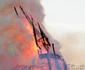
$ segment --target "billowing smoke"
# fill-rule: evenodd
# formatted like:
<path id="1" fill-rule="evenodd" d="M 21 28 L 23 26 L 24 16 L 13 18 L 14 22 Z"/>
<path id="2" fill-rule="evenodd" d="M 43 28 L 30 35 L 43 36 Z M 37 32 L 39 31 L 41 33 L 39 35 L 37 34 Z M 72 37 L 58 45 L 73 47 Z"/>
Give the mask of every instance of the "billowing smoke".
<path id="1" fill-rule="evenodd" d="M 79 32 L 73 32 L 71 33 L 72 32 L 68 33 L 62 34 L 64 35 L 60 37 L 59 41 L 61 42 L 61 47 L 62 45 L 61 51 L 65 59 L 68 63 L 69 64 L 73 64 L 78 65 L 85 64 L 84 60 L 85 58 L 84 54 L 85 56 L 84 52 L 85 48 L 84 49 L 85 43 L 84 45 L 85 37 L 85 33 Z"/>
<path id="2" fill-rule="evenodd" d="M 13 12 L 13 6 L 19 7 L 17 6 L 21 5 L 26 11 L 27 12 L 31 14 L 32 14 L 33 17 L 36 17 L 36 20 L 40 22 L 43 22 L 44 18 L 44 14 L 43 11 L 44 11 L 42 6 L 40 2 L 40 0 L 4 0 L 0 2 L 1 3 L 0 6 L 1 10 L 0 8 L 0 14 L 4 13 L 4 15 L 10 15 L 7 13 L 11 13 L 9 14 L 11 15 L 15 14 Z"/>
<path id="3" fill-rule="evenodd" d="M 28 24 L 27 20 L 24 19 L 24 15 L 20 12 L 18 5 L 19 7 L 19 5 L 23 7 L 25 11 L 29 14 L 30 13 L 34 18 L 36 20 L 40 23 L 43 23 L 44 19 L 44 10 L 40 2 L 40 0 L 4 0 L 0 1 L 0 65 L 3 67 L 0 67 L 0 70 L 8 70 L 12 67 L 18 64 L 28 64 L 30 60 L 32 55 L 34 55 L 37 50 L 36 47 L 34 40 L 34 38 L 32 36 L 32 32 L 29 25 Z M 47 33 L 43 24 L 41 24 L 42 29 L 44 29 L 44 31 L 49 38 L 52 38 L 49 40 L 53 42 L 54 40 L 55 39 L 51 39 L 53 38 Z M 19 15 L 21 18 L 22 19 L 18 18 L 17 18 L 16 14 L 13 8 L 15 6 L 18 10 Z M 57 41 L 56 42 L 59 44 Z"/>
<path id="4" fill-rule="evenodd" d="M 14 6 L 18 9 L 19 15 L 22 18 L 24 18 L 24 15 L 22 14 L 21 13 L 18 6 L 21 5 L 25 10 L 27 12 L 31 14 L 32 14 L 32 16 L 36 18 L 36 20 L 40 22 L 41 23 L 43 22 L 44 18 L 43 8 L 41 4 L 40 5 L 40 0 L 3 0 L 1 1 L 0 2 L 0 64 L 2 67 L 2 68 L 0 67 L 0 70 L 8 70 L 18 64 L 25 64 L 29 63 L 30 60 L 32 55 L 36 52 L 37 48 L 36 50 L 36 46 L 34 42 L 34 39 L 31 34 L 31 29 L 29 32 L 29 27 L 31 27 L 27 24 L 30 24 L 24 19 L 21 20 L 20 18 L 17 18 L 16 14 L 13 8 Z M 8 63 L 10 64 L 7 64 Z"/>

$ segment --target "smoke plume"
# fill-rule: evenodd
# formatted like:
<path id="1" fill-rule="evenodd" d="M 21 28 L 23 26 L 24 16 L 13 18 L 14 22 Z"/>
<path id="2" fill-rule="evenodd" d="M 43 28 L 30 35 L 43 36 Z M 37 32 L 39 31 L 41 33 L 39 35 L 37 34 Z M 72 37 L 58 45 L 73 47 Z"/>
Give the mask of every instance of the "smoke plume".
<path id="1" fill-rule="evenodd" d="M 53 39 L 52 38 L 46 30 L 44 26 L 44 24 L 42 24 L 44 20 L 44 10 L 40 2 L 42 1 L 38 0 L 1 0 L 0 3 L 0 66 L 3 66 L 1 67 L 0 68 L 0 70 L 10 70 L 10 68 L 11 68 L 18 64 L 28 64 L 30 60 L 32 55 L 34 55 L 36 51 L 37 51 L 35 41 L 34 43 L 34 38 L 32 36 L 32 32 L 29 25 L 27 24 L 29 24 L 25 18 L 24 20 L 24 16 L 20 11 L 18 5 L 19 7 L 19 5 L 23 7 L 25 11 L 29 14 L 30 13 L 34 18 L 34 19 L 40 23 L 41 23 L 41 26 L 44 31 L 48 37 L 49 37 L 51 42 L 52 42 L 55 40 Z M 23 22 L 20 18 L 17 18 L 16 14 L 13 8 L 15 6 L 17 9 L 20 17 L 23 18 Z M 57 42 L 56 40 L 57 44 L 60 44 Z M 7 64 L 8 63 L 10 64 Z"/>
<path id="2" fill-rule="evenodd" d="M 31 34 L 31 31 L 28 31 L 29 29 L 28 23 L 29 24 L 25 19 L 23 19 L 23 21 L 19 18 L 17 18 L 16 14 L 13 8 L 14 6 L 17 7 L 20 14 L 18 15 L 23 18 L 24 18 L 23 15 L 23 13 L 22 15 L 18 7 L 20 5 L 26 10 L 24 11 L 31 13 L 29 14 L 33 14 L 31 15 L 36 18 L 35 20 L 39 21 L 41 23 L 43 22 L 44 18 L 43 8 L 41 4 L 40 5 L 40 0 L 4 0 L 0 1 L 0 65 L 3 67 L 0 67 L 0 70 L 10 70 L 10 68 L 11 68 L 18 64 L 28 64 L 31 58 L 31 57 L 36 51 L 37 50 L 36 47 L 34 40 L 34 39 Z M 28 27 L 28 28 L 26 27 L 27 25 Z M 9 64 L 6 63 L 10 62 L 9 63 Z"/>
<path id="3" fill-rule="evenodd" d="M 59 40 L 61 43 L 62 48 L 61 48 L 60 52 L 61 51 L 65 59 L 68 63 L 68 64 L 72 64 L 79 65 L 77 64 L 81 65 L 79 64 L 85 64 L 84 60 L 85 58 L 84 54 L 85 56 L 84 52 L 85 48 L 84 50 L 85 43 L 84 45 L 85 37 L 85 33 L 79 32 L 75 32 L 71 33 L 72 32 L 63 34 L 63 36 L 61 36 Z"/>

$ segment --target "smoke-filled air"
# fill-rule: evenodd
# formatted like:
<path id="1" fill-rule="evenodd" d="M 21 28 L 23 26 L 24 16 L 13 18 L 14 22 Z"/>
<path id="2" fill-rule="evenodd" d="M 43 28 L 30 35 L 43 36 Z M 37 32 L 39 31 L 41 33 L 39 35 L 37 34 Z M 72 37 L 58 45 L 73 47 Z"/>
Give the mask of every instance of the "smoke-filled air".
<path id="1" fill-rule="evenodd" d="M 22 12 L 20 11 L 19 6 L 22 6 L 29 16 L 31 14 L 35 20 L 39 22 L 41 24 L 41 28 L 46 32 L 46 35 L 52 39 L 49 40 L 54 41 L 48 33 L 47 33 L 43 24 L 44 22 L 44 16 L 45 18 L 44 10 L 40 2 L 40 0 L 3 0 L 1 1 L 0 2 L 0 70 L 8 70 L 13 67 L 19 64 L 29 64 L 32 56 L 35 54 L 36 54 L 37 49 L 33 36 L 33 32 L 31 26 L 30 26 L 28 21 L 25 18 Z M 20 18 L 18 18 L 14 10 L 14 5 L 17 8 L 18 12 L 18 14 Z M 57 42 L 56 40 L 57 44 L 60 44 Z"/>

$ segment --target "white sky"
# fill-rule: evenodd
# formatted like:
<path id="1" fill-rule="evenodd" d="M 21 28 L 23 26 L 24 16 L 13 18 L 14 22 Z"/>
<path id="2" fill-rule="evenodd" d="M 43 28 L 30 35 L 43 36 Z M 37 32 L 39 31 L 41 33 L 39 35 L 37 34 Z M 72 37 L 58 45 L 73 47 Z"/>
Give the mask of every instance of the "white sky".
<path id="1" fill-rule="evenodd" d="M 51 34 L 52 32 L 54 36 L 56 33 L 62 34 L 60 33 L 67 32 L 85 32 L 85 0 L 80 1 L 82 0 L 42 0 L 42 3 L 44 7 L 46 16 L 45 19 L 47 29 Z M 56 30 L 58 31 L 55 31 Z"/>

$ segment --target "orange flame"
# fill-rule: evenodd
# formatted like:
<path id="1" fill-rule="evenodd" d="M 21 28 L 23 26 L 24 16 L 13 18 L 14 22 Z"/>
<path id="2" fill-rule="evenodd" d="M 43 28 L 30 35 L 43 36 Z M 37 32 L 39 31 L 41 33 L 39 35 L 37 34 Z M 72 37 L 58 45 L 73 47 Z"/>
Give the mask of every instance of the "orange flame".
<path id="1" fill-rule="evenodd" d="M 31 26 L 29 22 L 25 19 L 24 20 L 25 24 L 27 29 L 31 35 L 33 35 L 33 31 Z"/>

